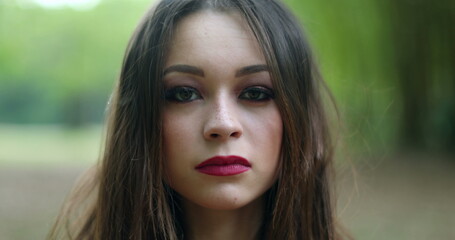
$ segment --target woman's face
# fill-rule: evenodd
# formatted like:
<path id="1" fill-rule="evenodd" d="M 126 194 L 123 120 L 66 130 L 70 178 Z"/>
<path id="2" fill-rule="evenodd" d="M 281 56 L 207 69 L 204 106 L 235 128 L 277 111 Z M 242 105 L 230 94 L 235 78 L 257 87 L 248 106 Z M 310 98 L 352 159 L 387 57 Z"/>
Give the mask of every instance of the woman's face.
<path id="1" fill-rule="evenodd" d="M 206 11 L 187 16 L 178 25 L 170 49 L 164 72 L 166 103 L 163 122 L 167 183 L 187 201 L 200 206 L 213 209 L 235 209 L 245 206 L 262 196 L 275 182 L 277 169 L 279 163 L 282 138 L 282 120 L 274 99 L 274 91 L 264 57 L 255 38 L 239 15 Z"/>

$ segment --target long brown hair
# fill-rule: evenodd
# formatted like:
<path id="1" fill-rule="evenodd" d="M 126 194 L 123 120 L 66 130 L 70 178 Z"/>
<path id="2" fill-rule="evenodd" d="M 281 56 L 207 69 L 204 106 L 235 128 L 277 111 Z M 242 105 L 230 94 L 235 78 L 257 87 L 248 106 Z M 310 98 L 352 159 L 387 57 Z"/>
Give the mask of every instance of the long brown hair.
<path id="1" fill-rule="evenodd" d="M 336 233 L 333 206 L 331 201 L 329 173 L 332 157 L 332 146 L 329 138 L 327 122 L 320 92 L 325 86 L 315 64 L 308 44 L 298 22 L 290 11 L 279 0 L 162 0 L 146 14 L 130 40 L 125 56 L 119 81 L 109 105 L 108 126 L 104 154 L 100 163 L 71 196 L 50 234 L 50 239 L 59 239 L 63 236 L 72 239 L 183 239 L 179 203 L 175 194 L 164 182 L 162 129 L 163 91 L 163 67 L 174 29 L 181 19 L 197 11 L 208 10 L 221 12 L 236 11 L 245 19 L 258 41 L 268 64 L 276 93 L 275 99 L 283 120 L 282 158 L 277 182 L 266 194 L 267 200 L 261 236 L 265 239 L 340 239 Z M 91 199 L 87 196 L 93 196 L 94 200 L 84 205 L 84 210 L 80 211 L 82 200 Z"/>

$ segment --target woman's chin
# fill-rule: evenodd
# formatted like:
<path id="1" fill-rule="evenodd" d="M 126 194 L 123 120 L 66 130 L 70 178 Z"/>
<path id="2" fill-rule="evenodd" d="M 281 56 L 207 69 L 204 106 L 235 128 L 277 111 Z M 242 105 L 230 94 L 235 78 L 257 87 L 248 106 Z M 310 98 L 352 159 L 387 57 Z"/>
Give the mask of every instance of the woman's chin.
<path id="1" fill-rule="evenodd" d="M 204 202 L 199 206 L 206 208 L 206 209 L 219 210 L 236 210 L 241 208 L 248 204 L 246 202 L 240 201 L 236 198 L 232 199 L 221 199 L 211 202 Z"/>
<path id="2" fill-rule="evenodd" d="M 254 198 L 252 199 L 244 196 L 232 195 L 228 196 L 224 195 L 216 195 L 218 196 L 213 196 L 203 199 L 192 199 L 194 200 L 184 199 L 191 207 L 195 205 L 200 208 L 211 210 L 224 211 L 237 210 L 249 205 L 258 202 Z"/>

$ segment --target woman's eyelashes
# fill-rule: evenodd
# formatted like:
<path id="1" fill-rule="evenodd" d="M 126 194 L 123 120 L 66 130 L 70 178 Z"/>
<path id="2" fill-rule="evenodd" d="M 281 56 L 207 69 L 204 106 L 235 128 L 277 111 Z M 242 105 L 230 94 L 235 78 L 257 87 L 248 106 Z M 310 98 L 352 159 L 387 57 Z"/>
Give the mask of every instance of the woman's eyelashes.
<path id="1" fill-rule="evenodd" d="M 200 99 L 203 99 L 202 95 L 200 94 L 198 90 L 192 87 L 186 86 L 178 86 L 169 89 L 165 91 L 165 100 L 173 102 L 184 103 L 189 102 Z M 274 93 L 271 89 L 261 86 L 254 86 L 245 88 L 241 91 L 238 97 L 239 99 L 254 102 L 263 102 L 274 99 Z"/>
<path id="2" fill-rule="evenodd" d="M 167 101 L 180 102 L 190 102 L 202 98 L 200 94 L 195 88 L 186 86 L 177 86 L 179 87 L 174 87 L 169 89 L 165 91 L 165 97 Z"/>
<path id="3" fill-rule="evenodd" d="M 249 87 L 245 89 L 240 93 L 239 98 L 244 100 L 260 102 L 267 101 L 273 99 L 274 99 L 274 92 L 270 89 L 265 87 L 259 86 L 252 86 L 254 87 Z"/>

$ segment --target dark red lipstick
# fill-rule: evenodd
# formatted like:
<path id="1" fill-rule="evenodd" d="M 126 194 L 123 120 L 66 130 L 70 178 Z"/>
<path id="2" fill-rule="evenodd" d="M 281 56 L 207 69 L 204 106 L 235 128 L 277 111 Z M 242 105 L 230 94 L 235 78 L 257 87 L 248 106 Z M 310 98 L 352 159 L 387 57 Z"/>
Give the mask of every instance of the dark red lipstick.
<path id="1" fill-rule="evenodd" d="M 216 156 L 206 160 L 195 167 L 196 170 L 200 172 L 208 175 L 219 176 L 227 176 L 236 175 L 247 171 L 251 169 L 251 165 L 247 159 L 237 156 Z"/>

